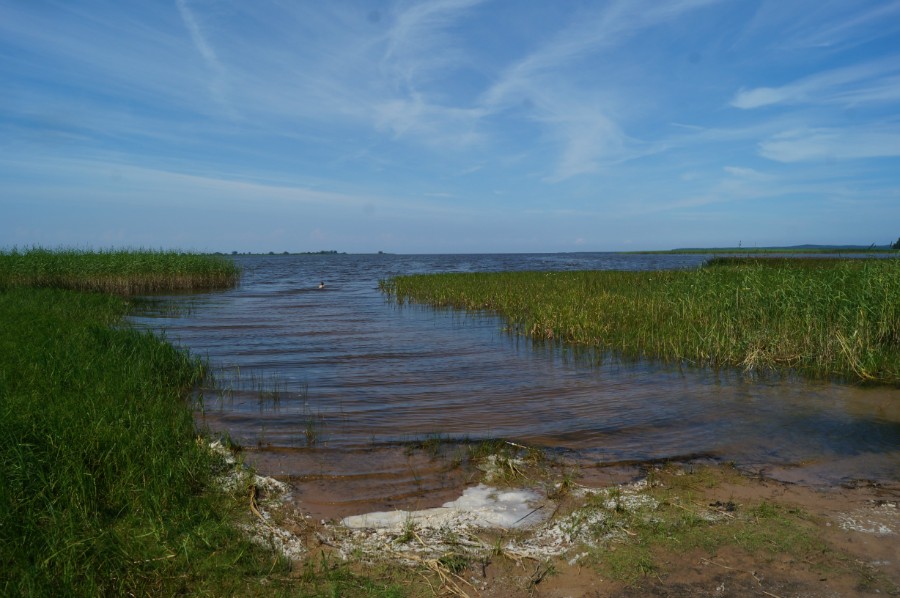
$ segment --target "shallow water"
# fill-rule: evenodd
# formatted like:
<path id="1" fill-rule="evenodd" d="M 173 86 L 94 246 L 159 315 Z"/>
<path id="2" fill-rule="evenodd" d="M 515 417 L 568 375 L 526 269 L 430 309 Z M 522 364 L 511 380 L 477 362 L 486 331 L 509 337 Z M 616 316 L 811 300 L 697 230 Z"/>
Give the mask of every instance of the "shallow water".
<path id="1" fill-rule="evenodd" d="M 728 461 L 790 479 L 812 483 L 835 483 L 851 479 L 896 480 L 900 469 L 900 389 L 866 388 L 779 376 L 762 377 L 742 372 L 686 369 L 649 363 L 629 364 L 510 336 L 499 318 L 390 303 L 378 290 L 378 280 L 400 274 L 453 271 L 692 268 L 709 256 L 696 255 L 581 254 L 408 256 L 374 255 L 236 256 L 245 273 L 239 289 L 169 298 L 133 318 L 138 324 L 165 331 L 168 339 L 209 360 L 226 392 L 207 394 L 197 422 L 248 448 L 248 459 L 265 474 L 287 476 L 297 483 L 300 497 L 314 513 L 345 516 L 366 508 L 437 504 L 456 495 L 465 475 L 422 453 L 411 453 L 401 443 L 435 437 L 460 440 L 499 437 L 550 448 L 579 463 L 609 465 L 664 459 L 701 458 Z"/>

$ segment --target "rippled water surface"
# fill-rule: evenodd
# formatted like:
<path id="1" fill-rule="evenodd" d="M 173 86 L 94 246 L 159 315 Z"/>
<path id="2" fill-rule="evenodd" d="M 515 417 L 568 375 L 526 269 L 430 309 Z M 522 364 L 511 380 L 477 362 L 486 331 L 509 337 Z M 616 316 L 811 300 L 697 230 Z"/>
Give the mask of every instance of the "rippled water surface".
<path id="1" fill-rule="evenodd" d="M 168 339 L 211 361 L 223 392 L 208 394 L 197 421 L 247 447 L 250 460 L 265 473 L 291 477 L 313 512 L 344 515 L 363 505 L 395 506 L 425 494 L 440 502 L 441 490 L 458 486 L 462 473 L 449 470 L 425 455 L 404 450 L 402 443 L 436 437 L 462 440 L 498 437 L 553 448 L 582 463 L 603 465 L 660 459 L 709 458 L 767 470 L 792 479 L 831 483 L 849 479 L 896 479 L 900 469 L 900 389 L 855 386 L 647 364 L 624 364 L 545 345 L 534 346 L 525 339 L 507 334 L 499 318 L 390 303 L 378 290 L 378 280 L 401 274 L 454 271 L 693 268 L 708 256 L 584 254 L 411 256 L 365 255 L 237 256 L 244 273 L 240 287 L 229 291 L 170 298 L 181 311 L 162 305 L 133 318 L 140 324 L 165 331 Z"/>

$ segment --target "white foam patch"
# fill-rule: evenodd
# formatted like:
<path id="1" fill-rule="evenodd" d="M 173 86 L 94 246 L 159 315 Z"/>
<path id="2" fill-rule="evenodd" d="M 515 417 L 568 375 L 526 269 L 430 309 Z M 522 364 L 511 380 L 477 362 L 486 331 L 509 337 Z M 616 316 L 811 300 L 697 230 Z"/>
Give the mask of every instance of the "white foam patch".
<path id="1" fill-rule="evenodd" d="M 377 512 L 348 517 L 342 520 L 343 525 L 352 529 L 383 529 L 399 531 L 410 525 L 420 528 L 437 528 L 464 523 L 475 527 L 496 528 L 518 528 L 532 526 L 544 520 L 547 516 L 542 512 L 541 495 L 528 490 L 500 490 L 483 484 L 465 490 L 459 499 L 446 503 L 441 507 L 416 511 L 407 511 L 399 510 L 384 512 Z"/>
<path id="2" fill-rule="evenodd" d="M 882 536 L 895 534 L 900 518 L 896 502 L 885 502 L 872 507 L 859 509 L 851 513 L 842 513 L 838 517 L 840 527 L 847 531 L 853 531 Z"/>

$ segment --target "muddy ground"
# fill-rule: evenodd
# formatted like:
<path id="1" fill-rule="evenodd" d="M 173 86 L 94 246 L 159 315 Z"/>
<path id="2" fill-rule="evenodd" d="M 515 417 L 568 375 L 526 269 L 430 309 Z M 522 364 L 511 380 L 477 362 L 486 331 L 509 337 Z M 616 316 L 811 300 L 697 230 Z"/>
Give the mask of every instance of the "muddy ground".
<path id="1" fill-rule="evenodd" d="M 268 486 L 255 481 L 254 521 L 248 529 L 259 541 L 284 552 L 299 573 L 307 562 L 347 562 L 353 571 L 404 587 L 411 596 L 443 595 L 497 597 L 632 596 L 773 596 L 778 597 L 883 596 L 900 594 L 900 483 L 859 481 L 828 488 L 814 488 L 772 479 L 726 465 L 668 464 L 647 466 L 637 480 L 612 484 L 597 470 L 577 470 L 508 454 L 481 468 L 475 489 L 470 485 L 466 493 L 481 492 L 494 510 L 510 508 L 504 497 L 524 498 L 528 507 L 519 521 L 500 523 L 480 511 L 467 511 L 453 502 L 451 508 L 394 512 L 385 516 L 324 520 L 312 519 L 291 496 L 290 486 Z"/>

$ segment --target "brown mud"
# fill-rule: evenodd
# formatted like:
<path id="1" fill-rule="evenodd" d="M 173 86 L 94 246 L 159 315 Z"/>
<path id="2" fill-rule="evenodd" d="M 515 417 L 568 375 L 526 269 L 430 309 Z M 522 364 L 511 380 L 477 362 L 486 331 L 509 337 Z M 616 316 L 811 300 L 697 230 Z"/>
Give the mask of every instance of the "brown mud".
<path id="1" fill-rule="evenodd" d="M 316 497 L 315 493 L 291 491 L 290 500 L 260 500 L 263 543 L 285 532 L 302 548 L 288 553 L 299 572 L 305 563 L 334 559 L 365 575 L 373 573 L 406 587 L 411 596 L 443 595 L 497 597 L 630 596 L 900 596 L 900 483 L 860 481 L 835 487 L 810 487 L 719 464 L 657 464 L 643 467 L 637 476 L 635 468 L 572 468 L 567 464 L 518 456 L 506 458 L 499 471 L 466 465 L 452 467 L 453 474 L 430 501 L 422 496 L 377 505 L 363 501 L 353 506 L 408 509 L 394 513 L 394 523 L 354 524 L 348 519 L 312 517 L 304 508 L 302 496 Z M 430 519 L 440 505 L 459 497 L 464 488 L 450 484 L 487 484 L 496 494 L 531 492 L 532 522 L 505 527 L 484 525 L 467 516 Z M 327 483 L 317 484 L 324 494 Z"/>

